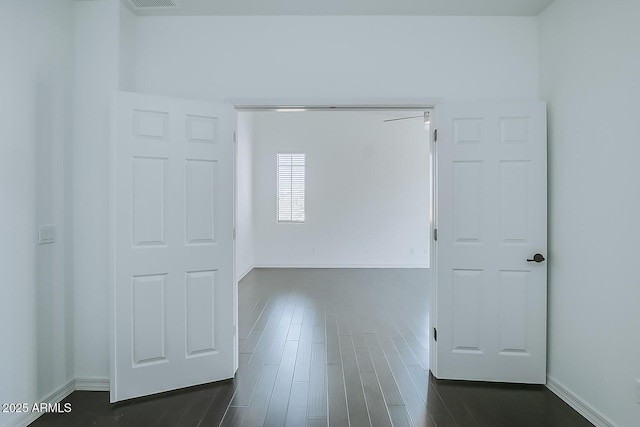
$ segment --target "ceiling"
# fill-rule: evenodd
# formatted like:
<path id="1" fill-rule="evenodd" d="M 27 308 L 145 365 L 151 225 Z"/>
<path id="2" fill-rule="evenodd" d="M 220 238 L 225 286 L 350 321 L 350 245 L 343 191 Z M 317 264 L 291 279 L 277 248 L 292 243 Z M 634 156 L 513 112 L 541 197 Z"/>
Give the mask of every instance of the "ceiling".
<path id="1" fill-rule="evenodd" d="M 176 8 L 133 8 L 129 0 L 122 0 L 139 16 L 160 15 L 312 15 L 428 15 L 451 16 L 536 16 L 554 0 L 172 0 L 180 6 Z M 155 0 L 147 0 L 152 5 Z"/>

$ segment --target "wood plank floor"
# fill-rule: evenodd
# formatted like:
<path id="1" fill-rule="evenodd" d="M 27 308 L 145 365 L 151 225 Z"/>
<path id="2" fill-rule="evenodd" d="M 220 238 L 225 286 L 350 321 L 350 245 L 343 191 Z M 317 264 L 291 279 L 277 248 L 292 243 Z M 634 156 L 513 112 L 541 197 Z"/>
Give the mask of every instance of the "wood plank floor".
<path id="1" fill-rule="evenodd" d="M 235 379 L 110 405 L 106 392 L 74 392 L 64 401 L 72 403 L 70 414 L 44 414 L 32 426 L 265 426 L 373 426 L 504 427 L 552 426 L 575 427 L 592 425 L 543 386 L 509 385 L 436 380 L 429 374 L 429 270 L 375 269 L 255 269 L 241 281 L 239 306 L 240 366 Z"/>

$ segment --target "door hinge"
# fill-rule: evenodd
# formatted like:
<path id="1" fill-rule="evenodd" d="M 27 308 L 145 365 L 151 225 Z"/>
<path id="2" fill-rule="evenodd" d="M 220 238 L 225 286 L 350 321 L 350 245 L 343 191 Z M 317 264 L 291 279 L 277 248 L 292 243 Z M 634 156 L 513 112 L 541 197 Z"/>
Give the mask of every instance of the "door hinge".
<path id="1" fill-rule="evenodd" d="M 233 133 L 233 139 L 234 143 L 237 143 L 237 135 L 235 131 Z"/>
<path id="2" fill-rule="evenodd" d="M 433 236 L 435 242 L 436 241 L 438 240 L 438 230 L 436 227 L 433 232 Z"/>
<path id="3" fill-rule="evenodd" d="M 436 128 L 434 131 L 434 142 L 437 142 L 438 138 L 438 131 Z"/>
<path id="4" fill-rule="evenodd" d="M 236 238 L 236 230 L 237 229 L 233 228 L 233 232 L 232 237 L 234 241 Z"/>
<path id="5" fill-rule="evenodd" d="M 433 337 L 435 342 L 437 342 L 437 330 L 434 326 L 433 331 Z"/>

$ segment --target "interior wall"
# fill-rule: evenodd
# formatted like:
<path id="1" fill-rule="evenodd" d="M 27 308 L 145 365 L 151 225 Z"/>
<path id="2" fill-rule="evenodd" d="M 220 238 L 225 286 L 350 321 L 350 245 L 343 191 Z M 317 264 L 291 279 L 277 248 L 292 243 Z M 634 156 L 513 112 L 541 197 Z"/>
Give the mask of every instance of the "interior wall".
<path id="1" fill-rule="evenodd" d="M 411 267 L 426 268 L 429 264 L 429 135 L 421 118 L 384 123 L 384 119 L 397 116 L 375 112 L 353 112 L 338 111 L 293 113 L 265 112 L 255 114 L 255 176 L 254 180 L 255 226 L 255 253 L 256 267 Z M 276 157 L 277 153 L 302 153 L 306 154 L 305 224 L 278 223 L 276 213 Z M 413 111 L 405 115 L 417 115 Z"/>
<path id="2" fill-rule="evenodd" d="M 1 49 L 11 67 L 0 67 L 3 96 L 0 100 L 3 121 L 0 166 L 0 201 L 11 209 L 0 210 L 2 266 L 8 298 L 0 299 L 0 324 L 21 326 L 5 330 L 5 343 L 11 343 L 11 351 L 1 352 L 0 401 L 37 401 L 73 377 L 73 316 L 71 298 L 75 291 L 76 376 L 108 377 L 106 163 L 109 93 L 120 85 L 116 80 L 136 68 L 135 83 L 141 91 L 192 98 L 259 97 L 365 98 L 380 97 L 440 97 L 448 99 L 534 99 L 538 93 L 536 38 L 539 34 L 541 94 L 550 104 L 550 289 L 549 374 L 621 426 L 630 426 L 639 418 L 632 379 L 640 377 L 638 341 L 632 339 L 640 324 L 635 304 L 640 298 L 633 280 L 634 243 L 638 236 L 638 203 L 627 191 L 639 179 L 632 163 L 639 155 L 633 132 L 634 112 L 633 95 L 638 94 L 637 5 L 634 1 L 556 0 L 540 17 L 537 32 L 535 18 L 411 17 L 322 17 L 314 18 L 258 17 L 146 18 L 119 43 L 137 35 L 134 64 L 120 70 L 117 51 L 119 24 L 114 0 L 77 2 L 75 105 L 76 122 L 73 150 L 69 149 L 71 115 L 70 106 L 74 1 L 9 1 L 0 17 Z M 58 225 L 58 244 L 35 246 L 37 225 L 46 222 Z M 607 233 L 595 233 L 593 224 L 602 224 L 603 207 L 608 207 Z M 72 292 L 67 286 L 72 267 L 76 286 Z M 11 421 L 2 413 L 0 425 Z"/>
<path id="3" fill-rule="evenodd" d="M 236 210 L 237 214 L 236 231 L 236 276 L 238 281 L 253 268 L 255 263 L 254 254 L 254 193 L 253 189 L 254 183 L 253 171 L 254 131 L 254 114 L 249 112 L 238 112 L 236 125 L 237 139 L 237 203 Z"/>
<path id="4" fill-rule="evenodd" d="M 640 377 L 638 341 L 631 339 L 640 326 L 635 303 L 640 300 L 633 279 L 633 244 L 638 238 L 638 202 L 627 191 L 639 179 L 632 163 L 639 155 L 633 132 L 634 115 L 633 95 L 638 94 L 637 20 L 639 7 L 634 1 L 556 0 L 540 17 L 537 31 L 535 18 L 411 17 L 266 17 L 138 18 L 139 27 L 119 41 L 135 36 L 135 83 L 140 91 L 192 98 L 259 97 L 319 98 L 438 97 L 449 99 L 528 99 L 538 97 L 537 40 L 540 45 L 540 93 L 549 103 L 550 242 L 549 374 L 622 426 L 629 426 L 639 418 L 632 379 Z M 69 137 L 73 23 L 73 1 L 9 1 L 0 17 L 0 49 L 10 67 L 0 67 L 1 107 L 3 121 L 0 166 L 0 201 L 13 208 L 0 210 L 2 266 L 7 298 L 0 299 L 0 324 L 22 326 L 4 331 L 12 350 L 1 352 L 0 401 L 37 401 L 73 376 L 73 317 L 76 313 L 76 376 L 108 377 L 106 163 L 109 93 L 118 87 L 117 76 L 132 72 L 118 67 L 118 25 L 112 0 L 75 3 L 76 16 L 82 18 L 76 30 L 75 114 L 77 118 L 73 151 L 64 146 Z M 58 244 L 35 246 L 37 223 L 54 222 L 58 227 Z M 604 206 L 607 210 L 606 233 L 595 232 L 594 225 L 603 224 Z M 75 284 L 73 292 L 66 288 L 72 267 Z M 75 312 L 70 300 L 75 291 Z M 9 421 L 3 413 L 0 424 Z"/>
<path id="5" fill-rule="evenodd" d="M 440 97 L 448 99 L 529 99 L 538 97 L 536 18 L 481 17 L 136 17 L 135 85 L 138 92 L 189 98 L 221 100 L 228 98 L 271 98 L 350 99 Z M 106 160 L 109 98 L 107 92 L 118 87 L 113 76 L 118 76 L 118 23 L 107 4 L 120 3 L 115 0 L 77 2 L 94 13 L 83 13 L 83 34 L 76 35 L 80 44 L 83 36 L 95 39 L 96 48 L 86 45 L 76 68 L 92 70 L 75 79 L 86 98 L 75 105 L 83 136 L 76 139 L 76 157 L 81 165 L 75 168 L 74 242 L 78 245 L 75 258 L 76 374 L 88 378 L 109 376 L 108 303 L 108 239 L 107 191 L 108 169 Z"/>
<path id="6" fill-rule="evenodd" d="M 119 26 L 120 0 L 75 1 L 76 24 L 75 28 L 74 117 L 74 179 L 73 184 L 74 242 L 75 376 L 83 380 L 102 379 L 109 377 L 109 255 L 109 151 L 110 107 L 113 94 L 119 87 L 120 66 L 119 61 L 120 30 Z"/>
<path id="7" fill-rule="evenodd" d="M 67 206 L 72 197 L 67 190 L 71 177 L 67 170 L 71 165 L 71 95 L 73 56 L 73 2 L 69 0 L 18 0 L 4 2 L 0 19 L 0 50 L 3 64 L 0 68 L 0 234 L 0 270 L 2 274 L 0 305 L 0 323 L 2 330 L 0 341 L 0 403 L 40 402 L 73 379 L 73 325 L 72 290 L 70 286 L 71 244 L 68 233 L 71 222 Z M 58 240 L 54 244 L 38 245 L 38 228 L 40 224 L 56 225 Z M 21 415 L 0 412 L 0 425 L 10 425 Z"/>
<path id="8" fill-rule="evenodd" d="M 640 202 L 636 187 L 640 181 L 638 131 L 638 100 L 640 96 L 640 25 L 640 2 L 627 0 L 600 1 L 594 0 L 556 0 L 539 17 L 540 79 L 541 97 L 548 102 L 549 120 L 549 341 L 548 376 L 558 382 L 618 426 L 636 427 L 640 419 L 640 404 L 636 403 L 636 379 L 640 379 L 640 342 L 637 338 L 640 327 L 640 291 L 636 266 L 638 254 L 637 242 L 640 238 Z"/>
<path id="9" fill-rule="evenodd" d="M 137 85 L 140 92 L 192 98 L 216 99 L 233 98 L 299 98 L 329 99 L 389 97 L 393 98 L 502 99 L 530 99 L 538 97 L 537 70 L 536 19 L 528 17 L 411 17 L 403 16 L 329 17 L 281 16 L 259 17 L 204 17 L 142 17 L 138 19 L 137 62 Z"/>

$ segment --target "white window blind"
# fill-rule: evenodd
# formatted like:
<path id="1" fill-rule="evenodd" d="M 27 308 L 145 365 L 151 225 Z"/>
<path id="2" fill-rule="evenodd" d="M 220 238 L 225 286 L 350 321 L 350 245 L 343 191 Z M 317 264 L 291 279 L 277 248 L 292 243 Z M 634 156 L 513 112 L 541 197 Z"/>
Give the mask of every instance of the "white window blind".
<path id="1" fill-rule="evenodd" d="M 305 222 L 305 154 L 277 154 L 277 212 L 278 222 Z"/>

